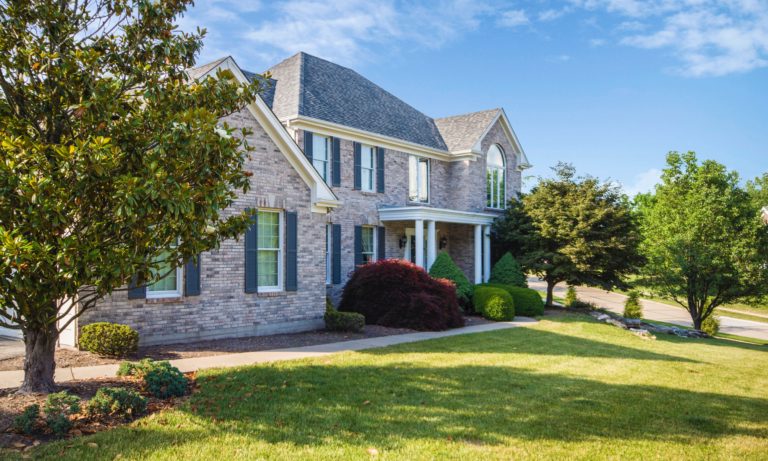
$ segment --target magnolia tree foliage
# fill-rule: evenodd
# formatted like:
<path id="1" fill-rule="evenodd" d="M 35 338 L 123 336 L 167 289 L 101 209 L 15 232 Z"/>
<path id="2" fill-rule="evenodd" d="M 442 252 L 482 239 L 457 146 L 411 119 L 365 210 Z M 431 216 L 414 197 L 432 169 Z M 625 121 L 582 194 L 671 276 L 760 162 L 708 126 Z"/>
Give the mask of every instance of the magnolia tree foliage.
<path id="1" fill-rule="evenodd" d="M 662 295 L 673 299 L 688 310 L 696 328 L 701 329 L 703 323 L 719 305 L 739 300 L 749 300 L 765 295 L 768 290 L 768 228 L 760 218 L 760 209 L 757 205 L 766 193 L 766 178 L 749 183 L 748 191 L 740 187 L 738 175 L 717 162 L 709 160 L 699 163 L 694 152 L 681 153 L 671 152 L 667 158 L 667 166 L 653 198 L 647 201 L 639 208 L 643 238 L 641 249 L 647 260 L 643 273 L 643 283 Z"/>
<path id="2" fill-rule="evenodd" d="M 606 288 L 624 285 L 623 280 L 641 261 L 637 251 L 639 236 L 635 219 L 625 195 L 613 184 L 590 177 L 577 177 L 572 165 L 560 163 L 554 168 L 555 178 L 541 179 L 529 194 L 510 202 L 503 218 L 495 223 L 494 234 L 498 245 L 512 253 L 525 270 L 536 273 L 547 282 L 547 304 L 552 305 L 554 285 L 564 281 L 575 285 L 582 284 L 597 285 Z"/>
<path id="3" fill-rule="evenodd" d="M 223 239 L 239 235 L 247 225 L 248 216 L 223 214 L 237 194 L 250 186 L 243 164 L 250 149 L 241 133 L 233 133 L 220 119 L 243 108 L 258 93 L 258 84 L 240 85 L 229 72 L 198 82 L 189 82 L 183 70 L 194 65 L 204 31 L 184 34 L 173 23 L 190 2 L 186 0 L 155 2 L 140 0 L 50 1 L 11 1 L 0 3 L 0 252 L 0 326 L 22 329 L 26 345 L 25 380 L 21 391 L 49 391 L 53 389 L 54 347 L 58 334 L 67 324 L 57 324 L 69 311 L 67 300 L 77 300 L 81 313 L 110 292 L 127 285 L 133 276 L 140 285 L 161 278 L 157 267 L 169 260 L 176 267 L 192 256 L 217 246 Z"/>

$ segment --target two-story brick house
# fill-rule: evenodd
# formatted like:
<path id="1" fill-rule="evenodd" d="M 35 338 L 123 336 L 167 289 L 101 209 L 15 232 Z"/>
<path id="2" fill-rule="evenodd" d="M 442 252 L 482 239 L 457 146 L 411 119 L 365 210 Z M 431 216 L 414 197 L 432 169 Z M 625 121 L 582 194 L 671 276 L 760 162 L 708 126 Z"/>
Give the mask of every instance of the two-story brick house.
<path id="1" fill-rule="evenodd" d="M 258 209 L 257 222 L 244 238 L 225 242 L 219 249 L 201 254 L 199 259 L 154 285 L 115 293 L 94 309 L 83 313 L 80 324 L 102 321 L 124 322 L 138 329 L 143 344 L 151 344 L 307 330 L 321 327 L 326 294 L 337 300 L 347 279 L 357 265 L 383 258 L 405 258 L 428 269 L 439 251 L 447 251 L 471 279 L 478 283 L 488 279 L 490 270 L 490 227 L 508 199 L 520 192 L 521 171 L 530 165 L 502 108 L 438 119 L 430 118 L 352 70 L 301 52 L 269 69 L 270 89 L 246 109 L 225 119 L 231 126 L 248 126 L 253 132 L 249 141 L 256 149 L 246 167 L 254 173 L 250 193 L 239 198 L 231 210 Z M 256 74 L 242 70 L 230 56 L 188 71 L 192 79 L 208 78 L 219 68 L 231 69 L 242 80 L 257 78 Z M 76 327 L 62 337 L 62 344 L 75 344 Z"/>

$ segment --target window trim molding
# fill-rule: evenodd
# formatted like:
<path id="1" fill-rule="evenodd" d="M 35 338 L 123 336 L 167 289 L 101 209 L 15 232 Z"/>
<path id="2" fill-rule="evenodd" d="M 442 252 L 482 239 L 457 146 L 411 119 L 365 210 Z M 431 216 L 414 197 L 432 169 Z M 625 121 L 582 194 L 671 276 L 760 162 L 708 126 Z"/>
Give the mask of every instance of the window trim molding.
<path id="1" fill-rule="evenodd" d="M 409 203 L 420 204 L 430 204 L 431 200 L 431 159 L 429 158 L 413 154 L 409 154 L 408 167 L 408 185 L 407 200 Z M 419 196 L 422 183 L 419 165 L 420 167 L 421 160 L 425 160 L 427 165 L 426 180 L 426 193 L 427 195 L 426 200 L 420 200 Z M 411 198 L 410 184 L 411 164 L 410 158 L 416 158 L 416 198 L 415 200 Z"/>
<path id="2" fill-rule="evenodd" d="M 156 299 L 179 298 L 183 296 L 183 289 L 182 285 L 184 272 L 183 270 L 183 266 L 177 266 L 175 270 L 176 274 L 176 290 L 159 290 L 153 291 L 151 288 L 154 284 L 148 284 L 146 288 L 145 297 L 147 299 Z"/>
<path id="3" fill-rule="evenodd" d="M 377 226 L 363 224 L 365 225 L 361 225 L 361 229 L 370 229 L 372 237 L 372 251 L 369 253 L 363 252 L 361 249 L 361 255 L 371 254 L 371 260 L 367 262 L 363 262 L 363 264 L 366 264 L 378 261 L 379 260 L 378 249 L 378 245 Z M 362 230 L 361 232 L 361 239 L 362 237 Z M 362 241 L 361 244 L 362 247 Z"/>
<path id="4" fill-rule="evenodd" d="M 490 146 L 486 152 L 486 166 L 485 170 L 486 176 L 486 208 L 494 210 L 503 210 L 506 208 L 507 176 L 506 172 L 507 166 L 507 159 L 503 147 L 496 143 Z M 497 149 L 501 159 L 502 166 L 490 166 L 488 160 L 488 156 L 494 147 Z M 488 190 L 493 184 L 493 172 L 497 172 L 501 174 L 501 180 L 496 182 L 495 197 L 493 194 L 493 189 Z M 499 202 L 500 193 L 502 186 L 504 191 L 504 195 Z M 488 182 L 488 175 L 491 174 L 491 183 Z M 496 200 L 494 203 L 494 196 Z M 489 198 L 489 192 L 491 193 Z"/>
<path id="5" fill-rule="evenodd" d="M 364 192 L 375 193 L 377 189 L 376 167 L 377 163 L 377 147 L 364 143 L 360 143 L 361 154 L 360 155 L 360 191 Z M 371 159 L 370 167 L 363 166 L 363 149 L 370 149 Z M 370 189 L 366 188 L 363 179 L 363 170 L 370 170 L 371 185 Z"/>
<path id="6" fill-rule="evenodd" d="M 332 152 L 332 137 L 321 134 L 313 133 L 312 165 L 320 175 L 321 179 L 327 183 L 331 182 L 331 178 L 332 170 L 331 172 Z M 316 154 L 315 143 L 320 138 L 324 139 L 325 150 L 324 148 L 325 155 L 324 160 L 318 159 Z M 319 171 L 314 161 L 324 162 L 324 171 Z"/>
<path id="7" fill-rule="evenodd" d="M 263 212 L 274 213 L 278 214 L 278 247 L 277 251 L 278 255 L 277 260 L 277 285 L 273 286 L 263 286 L 259 284 L 259 278 L 260 271 L 257 271 L 257 293 L 271 293 L 284 291 L 285 251 L 284 247 L 285 243 L 284 232 L 285 234 L 284 213 L 285 210 L 272 208 L 257 208 L 257 213 Z M 257 236 L 256 248 L 257 256 L 260 249 Z"/>

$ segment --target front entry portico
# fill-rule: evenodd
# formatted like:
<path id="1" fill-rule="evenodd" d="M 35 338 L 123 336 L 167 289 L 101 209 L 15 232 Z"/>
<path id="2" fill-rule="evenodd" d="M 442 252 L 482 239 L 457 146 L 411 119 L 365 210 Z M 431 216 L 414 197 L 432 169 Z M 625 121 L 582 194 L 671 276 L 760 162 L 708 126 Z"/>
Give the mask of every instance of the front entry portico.
<path id="1" fill-rule="evenodd" d="M 472 268 L 474 283 L 488 282 L 490 275 L 490 226 L 497 215 L 486 213 L 468 212 L 422 206 L 379 208 L 379 218 L 383 223 L 406 222 L 403 246 L 403 257 L 428 270 L 437 258 L 438 246 L 442 238 L 438 225 L 460 225 L 471 226 L 471 243 L 467 241 L 457 242 L 451 245 L 452 249 L 459 244 L 472 246 Z M 456 248 L 452 252 L 468 253 L 469 248 Z"/>

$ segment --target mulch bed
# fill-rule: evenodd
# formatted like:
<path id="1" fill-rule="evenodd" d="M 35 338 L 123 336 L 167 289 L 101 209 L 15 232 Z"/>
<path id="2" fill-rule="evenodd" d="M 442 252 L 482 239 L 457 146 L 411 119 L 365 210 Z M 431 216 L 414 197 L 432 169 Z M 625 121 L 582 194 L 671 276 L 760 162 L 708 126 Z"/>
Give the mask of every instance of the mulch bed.
<path id="1" fill-rule="evenodd" d="M 128 357 L 129 361 L 145 358 L 151 358 L 157 360 L 167 360 L 211 356 L 242 352 L 247 352 L 308 346 L 376 337 L 413 333 L 414 330 L 402 328 L 390 328 L 377 325 L 366 325 L 364 331 L 360 333 L 331 332 L 322 330 L 298 333 L 200 341 L 191 343 L 141 347 L 135 357 Z M 120 363 L 124 360 L 99 356 L 89 352 L 63 348 L 56 351 L 56 368 L 66 368 Z M 0 360 L 0 371 L 16 370 L 23 369 L 23 356 Z M 484 318 L 468 315 L 465 319 L 467 326 L 488 323 Z"/>

